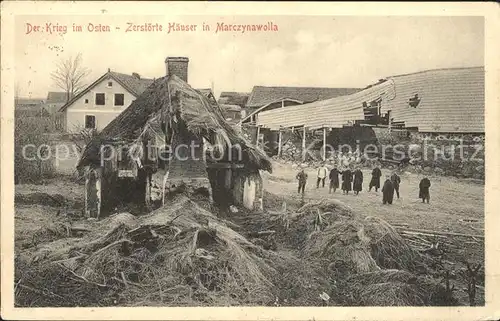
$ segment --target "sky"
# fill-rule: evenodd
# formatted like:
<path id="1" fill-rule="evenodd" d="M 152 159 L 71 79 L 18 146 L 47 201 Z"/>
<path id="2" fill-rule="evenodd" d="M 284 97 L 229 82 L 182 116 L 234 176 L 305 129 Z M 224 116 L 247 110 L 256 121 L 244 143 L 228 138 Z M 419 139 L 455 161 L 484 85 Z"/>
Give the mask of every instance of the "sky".
<path id="1" fill-rule="evenodd" d="M 105 15 L 53 16 L 40 15 L 36 16 L 17 16 L 15 23 L 15 58 L 16 84 L 22 97 L 46 97 L 48 91 L 60 91 L 49 77 L 58 61 L 81 53 L 84 66 L 92 71 L 85 81 L 90 84 L 109 69 L 124 73 L 138 72 L 142 77 L 157 78 L 165 75 L 164 59 L 168 56 L 185 56 L 190 58 L 188 82 L 195 88 L 214 88 L 217 97 L 221 91 L 250 92 L 255 85 L 275 86 L 347 87 L 362 88 L 384 77 L 437 68 L 484 66 L 484 21 L 482 17 L 407 17 L 319 16 L 145 16 Z M 271 21 L 279 31 L 267 32 L 216 32 L 217 22 L 228 24 L 266 24 Z M 164 28 L 162 32 L 126 32 L 129 23 L 140 24 L 148 23 L 161 24 Z M 196 31 L 167 32 L 169 23 L 197 25 Z M 46 23 L 67 27 L 67 33 L 47 33 Z M 89 24 L 110 26 L 111 32 L 91 32 L 87 30 Z M 40 31 L 28 31 L 28 25 L 40 25 Z M 82 26 L 83 32 L 72 32 L 73 24 Z M 210 31 L 202 31 L 203 24 L 210 27 Z"/>

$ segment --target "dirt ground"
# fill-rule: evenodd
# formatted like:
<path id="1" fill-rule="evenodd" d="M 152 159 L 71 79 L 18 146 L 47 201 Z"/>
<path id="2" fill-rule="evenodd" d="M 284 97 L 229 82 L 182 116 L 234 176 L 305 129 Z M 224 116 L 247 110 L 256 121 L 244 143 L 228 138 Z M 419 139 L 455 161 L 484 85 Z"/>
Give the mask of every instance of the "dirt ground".
<path id="1" fill-rule="evenodd" d="M 452 177 L 429 177 L 432 185 L 430 190 L 431 196 L 430 204 L 423 204 L 418 197 L 418 185 L 423 176 L 407 172 L 401 172 L 400 199 L 395 199 L 392 205 L 382 205 L 382 192 L 368 191 L 368 186 L 371 176 L 371 170 L 363 170 L 363 190 L 357 196 L 351 192 L 347 195 L 343 195 L 338 189 L 335 194 L 329 194 L 327 180 L 324 187 L 316 188 L 316 169 L 306 169 L 308 179 L 305 191 L 305 201 L 327 198 L 335 198 L 345 203 L 356 211 L 368 216 L 374 216 L 379 217 L 392 224 L 404 223 L 411 228 L 479 235 L 484 235 L 484 184 L 473 180 L 459 179 Z M 297 182 L 295 178 L 298 171 L 289 164 L 274 163 L 273 174 L 264 174 L 265 187 L 269 192 L 286 197 L 294 198 L 301 197 L 297 192 Z M 382 185 L 386 175 L 392 174 L 387 170 L 383 170 Z"/>

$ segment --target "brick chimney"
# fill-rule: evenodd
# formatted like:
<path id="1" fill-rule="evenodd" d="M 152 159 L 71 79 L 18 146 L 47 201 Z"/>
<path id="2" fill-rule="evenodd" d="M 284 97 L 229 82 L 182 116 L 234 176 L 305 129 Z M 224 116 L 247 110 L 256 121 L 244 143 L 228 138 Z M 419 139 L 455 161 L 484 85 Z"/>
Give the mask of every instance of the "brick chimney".
<path id="1" fill-rule="evenodd" d="M 188 82 L 188 67 L 189 59 L 186 57 L 167 57 L 165 61 L 166 68 L 166 72 L 167 76 L 171 75 L 175 75 L 182 79 L 183 81 Z"/>

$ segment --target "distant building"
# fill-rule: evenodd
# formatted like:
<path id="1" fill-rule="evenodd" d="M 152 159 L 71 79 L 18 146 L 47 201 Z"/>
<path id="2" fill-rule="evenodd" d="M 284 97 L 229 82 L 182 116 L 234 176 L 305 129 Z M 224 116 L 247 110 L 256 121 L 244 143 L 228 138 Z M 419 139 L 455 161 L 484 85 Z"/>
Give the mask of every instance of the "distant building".
<path id="1" fill-rule="evenodd" d="M 59 110 L 68 100 L 68 94 L 65 92 L 48 92 L 47 98 L 44 103 L 44 107 L 50 114 L 54 114 L 59 111 Z"/>
<path id="2" fill-rule="evenodd" d="M 141 78 L 139 74 L 135 73 L 131 75 L 115 72 L 109 70 L 81 92 L 71 99 L 60 108 L 60 113 L 62 111 L 66 132 L 75 132 L 84 128 L 101 130 L 129 106 L 147 87 L 153 83 L 152 79 Z"/>
<path id="3" fill-rule="evenodd" d="M 42 98 L 27 98 L 15 97 L 15 117 L 46 117 L 50 115 L 44 107 L 45 100 Z"/>
<path id="4" fill-rule="evenodd" d="M 248 112 L 242 119 L 241 121 L 245 123 L 255 123 L 258 114 L 263 111 L 313 102 L 351 94 L 359 91 L 362 89 L 354 88 L 332 88 L 310 87 L 277 87 L 255 86 L 254 87 L 246 103 L 245 107 Z"/>
<path id="5" fill-rule="evenodd" d="M 226 120 L 239 122 L 240 119 L 246 117 L 252 110 L 246 108 L 246 104 L 249 97 L 250 93 L 238 92 L 222 92 L 219 97 L 218 102 L 221 107 L 226 114 Z M 239 115 L 235 115 L 238 111 Z"/>

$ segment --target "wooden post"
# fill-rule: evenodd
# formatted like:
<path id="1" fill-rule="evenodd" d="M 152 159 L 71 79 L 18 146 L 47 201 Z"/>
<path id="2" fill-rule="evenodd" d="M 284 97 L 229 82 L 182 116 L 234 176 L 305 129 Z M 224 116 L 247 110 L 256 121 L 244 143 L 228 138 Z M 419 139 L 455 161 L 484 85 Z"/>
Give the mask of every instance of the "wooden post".
<path id="1" fill-rule="evenodd" d="M 326 127 L 324 127 L 323 130 L 323 147 L 322 156 L 324 162 L 326 159 Z"/>
<path id="2" fill-rule="evenodd" d="M 85 170 L 85 191 L 84 195 L 85 199 L 85 216 L 86 218 L 90 218 L 90 208 L 89 201 L 90 203 L 89 197 L 90 181 L 89 177 L 90 173 L 90 168 L 87 167 Z"/>
<path id="3" fill-rule="evenodd" d="M 388 111 L 387 113 L 388 117 L 388 129 L 389 133 L 391 132 L 392 128 L 391 112 L 392 111 Z"/>
<path id="4" fill-rule="evenodd" d="M 257 132 L 256 137 L 257 135 L 256 140 L 256 146 L 259 147 L 260 130 L 260 126 L 257 126 Z"/>
<path id="5" fill-rule="evenodd" d="M 226 170 L 225 168 L 225 187 L 228 191 L 229 190 L 231 189 L 232 175 L 232 170 L 231 168 L 227 168 Z"/>
<path id="6" fill-rule="evenodd" d="M 282 132 L 281 127 L 279 131 L 278 142 L 278 158 L 280 158 L 282 149 Z"/>
<path id="7" fill-rule="evenodd" d="M 303 161 L 305 161 L 306 151 L 306 128 L 304 125 L 303 129 L 302 146 L 302 153 Z"/>
<path id="8" fill-rule="evenodd" d="M 284 105 L 284 100 L 281 101 L 282 105 L 281 103 L 282 106 L 280 107 L 282 108 L 286 107 Z"/>
<path id="9" fill-rule="evenodd" d="M 97 217 L 95 218 L 99 219 L 100 218 L 102 203 L 102 179 L 103 173 L 102 168 L 98 168 L 100 169 L 96 169 L 96 181 L 95 183 L 97 200 Z"/>
<path id="10" fill-rule="evenodd" d="M 145 184 L 145 204 L 148 209 L 151 205 L 151 174 L 147 173 L 146 175 Z"/>

